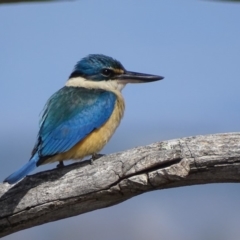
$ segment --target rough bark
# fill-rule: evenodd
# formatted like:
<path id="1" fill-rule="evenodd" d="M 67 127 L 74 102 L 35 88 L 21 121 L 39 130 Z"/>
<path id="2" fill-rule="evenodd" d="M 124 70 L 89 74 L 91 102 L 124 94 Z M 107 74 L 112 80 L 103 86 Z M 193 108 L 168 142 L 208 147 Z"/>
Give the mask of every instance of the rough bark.
<path id="1" fill-rule="evenodd" d="M 108 155 L 94 161 L 94 165 L 90 165 L 88 161 L 72 164 L 63 168 L 38 173 L 27 177 L 18 183 L 12 186 L 6 183 L 0 185 L 0 237 L 5 236 L 14 232 L 49 222 L 77 215 L 98 209 L 114 205 L 140 194 L 154 190 L 199 184 L 226 182 L 240 182 L 240 133 L 223 134 L 191 137 L 155 143 L 148 146 L 138 147 L 124 152 Z"/>

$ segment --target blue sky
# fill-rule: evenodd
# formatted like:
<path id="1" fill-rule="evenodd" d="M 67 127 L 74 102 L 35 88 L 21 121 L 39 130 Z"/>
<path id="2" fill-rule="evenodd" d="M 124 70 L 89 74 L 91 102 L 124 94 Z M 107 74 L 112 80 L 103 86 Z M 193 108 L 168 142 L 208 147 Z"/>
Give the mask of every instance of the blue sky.
<path id="1" fill-rule="evenodd" d="M 55 3 L 13 4 L 0 6 L 0 78 L 1 83 L 0 106 L 1 113 L 0 138 L 0 180 L 4 178 L 24 164 L 28 160 L 37 135 L 39 114 L 48 98 L 56 91 L 63 86 L 77 61 L 91 53 L 102 53 L 116 58 L 129 70 L 161 75 L 165 77 L 163 81 L 147 84 L 129 85 L 122 91 L 126 101 L 126 111 L 123 121 L 111 140 L 102 152 L 109 153 L 129 149 L 136 146 L 149 144 L 158 141 L 194 135 L 240 131 L 239 91 L 240 87 L 240 27 L 240 4 L 191 0 L 151 1 L 135 0 L 109 1 L 80 0 Z M 213 184 L 157 191 L 139 196 L 119 205 L 22 231 L 6 237 L 7 240 L 16 239 L 89 239 L 139 239 L 188 240 L 197 239 L 238 240 L 240 236 L 240 212 L 239 208 L 240 184 Z M 37 171 L 55 167 L 50 165 L 46 167 L 39 167 Z"/>

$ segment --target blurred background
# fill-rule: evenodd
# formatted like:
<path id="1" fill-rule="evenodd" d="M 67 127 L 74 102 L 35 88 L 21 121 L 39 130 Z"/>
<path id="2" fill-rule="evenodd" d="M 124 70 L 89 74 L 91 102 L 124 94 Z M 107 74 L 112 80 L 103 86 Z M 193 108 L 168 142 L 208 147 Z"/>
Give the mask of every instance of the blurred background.
<path id="1" fill-rule="evenodd" d="M 240 87 L 240 4 L 210 1 L 186 0 L 157 1 L 129 0 L 115 1 L 111 0 L 93 1 L 80 0 L 45 3 L 31 3 L 0 5 L 0 110 L 1 114 L 0 135 L 0 181 L 16 170 L 28 160 L 37 136 L 39 115 L 47 99 L 56 91 L 63 86 L 77 61 L 91 53 L 102 53 L 117 59 L 129 70 L 162 75 L 166 79 L 155 83 L 139 85 L 129 85 L 122 91 L 126 101 L 126 111 L 123 121 L 108 145 L 103 149 L 102 153 L 112 153 L 159 141 L 195 135 L 240 131 L 239 91 Z M 240 184 L 212 184 L 171 189 L 147 193 L 115 206 L 25 230 L 5 237 L 6 240 L 22 239 L 27 240 L 74 239 L 101 240 L 143 240 L 147 239 L 156 240 L 240 240 Z M 55 164 L 37 168 L 38 172 L 55 167 Z"/>

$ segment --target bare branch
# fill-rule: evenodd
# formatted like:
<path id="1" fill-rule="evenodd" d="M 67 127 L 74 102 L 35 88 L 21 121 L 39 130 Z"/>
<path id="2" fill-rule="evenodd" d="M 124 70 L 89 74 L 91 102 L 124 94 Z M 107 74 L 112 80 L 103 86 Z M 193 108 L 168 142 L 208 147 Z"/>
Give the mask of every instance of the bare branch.
<path id="1" fill-rule="evenodd" d="M 153 190 L 199 184 L 223 182 L 240 182 L 240 133 L 230 133 L 224 134 L 192 137 L 167 141 L 136 148 L 123 152 L 105 156 L 95 161 L 91 166 L 88 161 L 80 163 L 72 164 L 66 167 L 43 172 L 27 177 L 20 182 L 13 186 L 6 184 L 0 184 L 0 237 L 5 236 L 14 232 L 49 222 L 61 219 L 117 204 L 134 196 Z"/>

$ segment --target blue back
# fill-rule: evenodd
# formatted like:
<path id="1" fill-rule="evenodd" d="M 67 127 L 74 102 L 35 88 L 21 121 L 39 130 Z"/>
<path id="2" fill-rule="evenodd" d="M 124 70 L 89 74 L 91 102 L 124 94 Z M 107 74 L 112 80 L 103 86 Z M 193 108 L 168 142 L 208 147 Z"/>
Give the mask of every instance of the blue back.
<path id="1" fill-rule="evenodd" d="M 38 136 L 38 140 L 33 151 L 33 156 L 37 151 L 40 159 L 46 157 L 67 151 L 95 129 L 101 127 L 108 119 L 111 115 L 113 111 L 116 99 L 116 97 L 114 93 L 99 89 L 90 89 L 74 87 L 63 87 L 50 98 L 47 103 L 40 122 L 40 128 Z"/>

